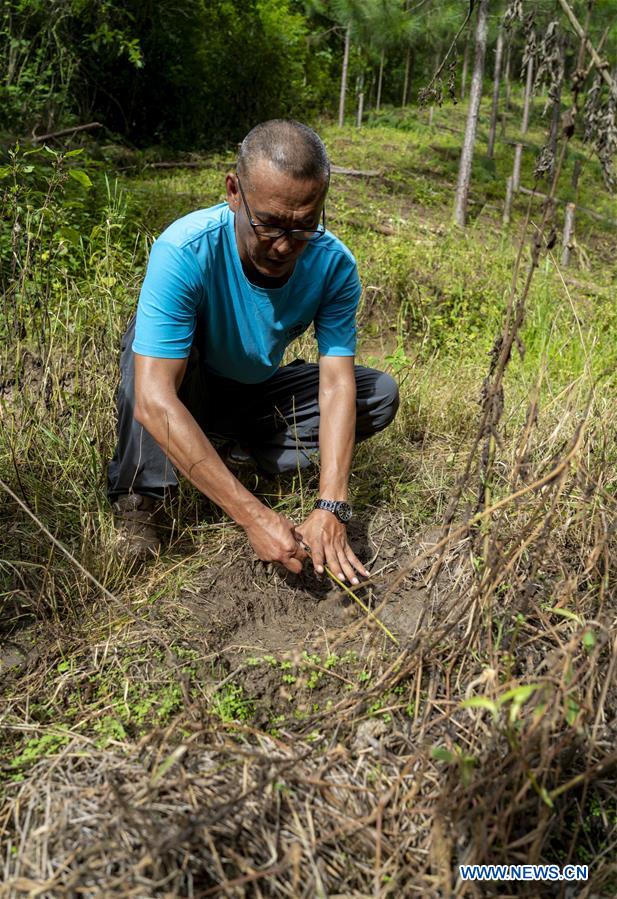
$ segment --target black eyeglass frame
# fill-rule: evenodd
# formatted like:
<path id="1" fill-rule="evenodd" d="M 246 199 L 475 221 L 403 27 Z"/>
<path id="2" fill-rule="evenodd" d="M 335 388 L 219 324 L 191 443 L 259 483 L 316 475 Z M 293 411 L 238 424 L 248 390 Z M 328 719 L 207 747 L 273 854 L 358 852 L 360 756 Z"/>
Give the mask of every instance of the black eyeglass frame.
<path id="1" fill-rule="evenodd" d="M 238 175 L 236 174 L 237 182 L 247 215 L 249 223 L 257 236 L 263 239 L 272 240 L 277 240 L 284 235 L 289 235 L 292 239 L 305 242 L 312 242 L 320 238 L 326 231 L 325 205 L 322 210 L 322 222 L 320 227 L 316 229 L 290 229 L 268 225 L 254 221 L 249 207 Z M 276 233 L 265 234 L 265 230 Z M 310 234 L 309 238 L 300 235 Z"/>

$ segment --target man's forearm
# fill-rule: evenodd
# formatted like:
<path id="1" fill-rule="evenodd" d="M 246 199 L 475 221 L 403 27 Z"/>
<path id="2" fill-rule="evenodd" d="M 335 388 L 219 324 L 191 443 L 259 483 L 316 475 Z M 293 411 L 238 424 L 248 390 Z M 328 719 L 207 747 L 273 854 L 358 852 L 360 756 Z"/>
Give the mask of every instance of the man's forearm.
<path id="1" fill-rule="evenodd" d="M 164 405 L 155 403 L 135 416 L 158 444 L 175 467 L 185 475 L 199 490 L 220 507 L 241 526 L 245 527 L 251 523 L 264 507 L 234 476 L 225 465 L 211 443 L 188 410 L 180 400 L 175 397 L 166 401 Z"/>
<path id="2" fill-rule="evenodd" d="M 348 496 L 348 484 L 355 441 L 356 399 L 355 380 L 347 379 L 336 386 L 320 389 L 319 397 L 320 419 L 319 439 L 321 464 L 320 477 L 320 495 L 327 499 L 346 500 Z"/>

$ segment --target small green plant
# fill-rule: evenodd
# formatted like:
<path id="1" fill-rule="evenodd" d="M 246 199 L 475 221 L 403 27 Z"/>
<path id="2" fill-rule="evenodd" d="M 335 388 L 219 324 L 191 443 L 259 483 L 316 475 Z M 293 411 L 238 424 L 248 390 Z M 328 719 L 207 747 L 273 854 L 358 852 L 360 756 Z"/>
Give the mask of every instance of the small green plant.
<path id="1" fill-rule="evenodd" d="M 15 770 L 23 769 L 30 766 L 41 759 L 54 755 L 70 742 L 70 734 L 52 733 L 46 733 L 39 737 L 32 737 L 26 740 L 18 754 L 14 756 L 10 763 L 10 767 Z"/>
<path id="2" fill-rule="evenodd" d="M 442 746 L 433 746 L 430 753 L 432 758 L 438 761 L 442 761 L 448 764 L 457 766 L 464 786 L 468 786 L 471 782 L 473 778 L 473 772 L 477 761 L 474 756 L 467 753 L 457 744 L 453 744 L 452 750 Z"/>
<path id="3" fill-rule="evenodd" d="M 244 694 L 244 688 L 240 685 L 231 683 L 224 686 L 221 691 L 217 692 L 213 699 L 213 712 L 223 721 L 228 723 L 235 722 L 246 722 L 250 721 L 254 713 L 254 705 Z"/>

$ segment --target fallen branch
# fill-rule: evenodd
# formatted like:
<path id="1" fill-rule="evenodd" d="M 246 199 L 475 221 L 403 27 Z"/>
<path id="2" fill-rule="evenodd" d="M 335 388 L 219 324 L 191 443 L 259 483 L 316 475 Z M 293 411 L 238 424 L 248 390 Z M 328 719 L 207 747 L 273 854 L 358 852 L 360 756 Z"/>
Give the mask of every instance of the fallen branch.
<path id="1" fill-rule="evenodd" d="M 63 129 L 42 135 L 32 135 L 32 139 L 33 143 L 36 143 L 85 131 L 93 130 L 99 128 L 104 127 L 100 122 L 92 122 L 85 124 Z"/>
<path id="2" fill-rule="evenodd" d="M 162 169 L 187 168 L 200 168 L 209 166 L 211 164 L 206 161 L 162 161 L 160 162 L 147 163 L 145 168 Z"/>
<path id="3" fill-rule="evenodd" d="M 362 229 L 367 229 L 386 236 L 391 236 L 395 234 L 396 230 L 392 225 L 361 221 L 357 219 L 350 218 L 344 220 L 334 216 L 330 216 L 329 219 L 330 224 L 341 224 L 343 223 L 352 227 Z"/>
<path id="4" fill-rule="evenodd" d="M 345 175 L 352 177 L 380 177 L 383 173 L 379 170 L 359 170 L 335 165 L 331 165 L 331 173 Z"/>

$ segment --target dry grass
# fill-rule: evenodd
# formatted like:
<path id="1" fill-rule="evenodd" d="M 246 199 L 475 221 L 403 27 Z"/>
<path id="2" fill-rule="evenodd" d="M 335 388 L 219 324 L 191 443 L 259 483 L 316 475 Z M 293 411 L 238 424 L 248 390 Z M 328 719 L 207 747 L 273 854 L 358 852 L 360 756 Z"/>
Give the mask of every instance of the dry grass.
<path id="1" fill-rule="evenodd" d="M 10 548 L 3 563 L 13 579 L 5 600 L 5 630 L 12 641 L 29 632 L 31 645 L 24 665 L 5 675 L 0 710 L 2 726 L 2 897 L 223 896 L 235 897 L 565 895 L 560 884 L 463 885 L 457 867 L 463 863 L 589 863 L 590 880 L 576 887 L 577 897 L 610 897 L 617 888 L 617 576 L 617 494 L 614 375 L 599 377 L 595 338 L 580 326 L 586 302 L 571 294 L 572 336 L 581 364 L 576 376 L 566 380 L 554 342 L 525 370 L 518 358 L 529 298 L 522 290 L 525 256 L 498 342 L 490 359 L 409 356 L 402 360 L 403 404 L 397 426 L 359 450 L 355 481 L 364 515 L 375 514 L 385 527 L 370 530 L 366 544 L 380 571 L 360 594 L 383 619 L 405 598 L 419 610 L 412 627 L 398 630 L 398 649 L 360 613 L 327 628 L 317 627 L 327 588 L 287 581 L 248 563 L 239 534 L 187 491 L 182 494 L 172 551 L 144 571 L 127 571 L 112 554 L 109 518 L 100 497 L 100 459 L 111 445 L 112 360 L 107 345 L 82 347 L 78 403 L 49 362 L 10 407 L 3 457 L 13 490 L 50 533 L 46 535 L 15 499 L 2 495 Z M 297 631 L 288 630 L 289 650 L 260 658 L 257 637 L 239 646 L 237 639 L 270 602 L 273 622 L 304 615 L 307 656 L 292 644 Z M 271 500 L 296 515 L 303 502 L 280 485 L 272 485 Z M 115 339 L 123 312 L 110 300 L 107 316 Z M 50 538 L 58 540 L 101 586 L 84 573 Z M 531 258 L 532 269 L 545 251 L 540 239 Z M 57 482 L 62 471 L 75 480 L 72 487 Z M 218 602 L 222 620 L 207 618 Z M 67 326 L 66 353 L 74 351 Z M 27 614 L 30 631 L 18 628 Z"/>

